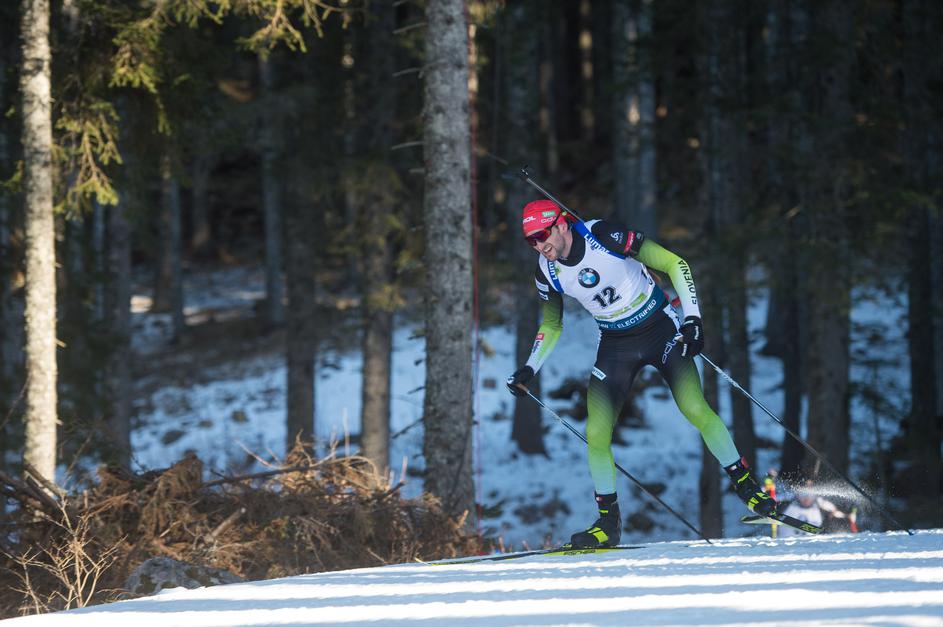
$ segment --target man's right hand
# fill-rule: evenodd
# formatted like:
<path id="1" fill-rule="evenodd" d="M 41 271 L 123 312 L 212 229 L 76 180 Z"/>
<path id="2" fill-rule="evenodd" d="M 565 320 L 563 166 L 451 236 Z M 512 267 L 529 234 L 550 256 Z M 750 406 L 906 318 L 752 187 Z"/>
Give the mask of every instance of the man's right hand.
<path id="1" fill-rule="evenodd" d="M 684 321 L 679 330 L 681 336 L 682 348 L 681 357 L 693 357 L 699 354 L 704 348 L 704 339 L 702 322 L 700 318 L 696 316 L 687 316 Z"/>
<path id="2" fill-rule="evenodd" d="M 516 396 L 522 396 L 526 395 L 526 391 L 518 386 L 521 385 L 525 385 L 532 380 L 535 375 L 534 370 L 529 366 L 524 366 L 512 374 L 506 381 L 507 386 L 510 392 Z"/>

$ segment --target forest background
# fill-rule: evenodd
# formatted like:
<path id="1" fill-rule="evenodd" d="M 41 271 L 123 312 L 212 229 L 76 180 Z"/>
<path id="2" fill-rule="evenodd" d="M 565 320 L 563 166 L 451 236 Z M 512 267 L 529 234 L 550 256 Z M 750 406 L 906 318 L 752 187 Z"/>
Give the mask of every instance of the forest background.
<path id="1" fill-rule="evenodd" d="M 287 361 L 286 448 L 314 433 L 313 363 L 320 349 L 344 336 L 363 350 L 362 433 L 351 435 L 380 472 L 389 468 L 391 350 L 396 316 L 423 321 L 425 330 L 424 483 L 451 516 L 476 516 L 470 441 L 476 330 L 502 324 L 515 331 L 518 363 L 525 362 L 539 320 L 527 249 L 519 233 L 520 208 L 536 194 L 501 174 L 527 164 L 541 182 L 586 217 L 608 217 L 645 232 L 692 262 L 705 317 L 706 351 L 738 381 L 749 381 L 748 290 L 759 284 L 771 294 L 764 352 L 783 361 L 784 420 L 843 472 L 849 468 L 850 400 L 860 398 L 900 427 L 870 461 L 867 488 L 897 497 L 912 525 L 939 525 L 943 469 L 943 218 L 940 214 L 943 84 L 943 5 L 927 0 L 785 1 L 659 0 L 324 2 L 320 0 L 24 0 L 0 5 L 0 411 L 3 473 L 55 484 L 65 468 L 130 465 L 136 355 L 130 343 L 131 276 L 148 276 L 152 286 L 151 310 L 171 314 L 175 350 L 226 351 L 229 358 L 278 341 Z M 850 354 L 851 310 L 859 299 L 905 299 L 910 387 L 850 384 L 852 359 L 878 364 L 887 357 L 877 336 L 867 356 Z M 249 321 L 198 319 L 183 311 L 182 277 L 189 271 L 231 265 L 264 267 L 267 297 Z M 538 407 L 524 398 L 513 405 L 513 444 L 526 456 L 545 452 Z M 710 455 L 703 456 L 698 523 L 707 535 L 719 534 L 720 472 Z M 751 402 L 734 394 L 730 402 L 734 438 L 749 461 L 757 458 Z M 778 470 L 787 475 L 820 470 L 799 444 L 786 437 Z M 719 393 L 715 375 L 705 371 L 705 392 L 716 407 Z"/>

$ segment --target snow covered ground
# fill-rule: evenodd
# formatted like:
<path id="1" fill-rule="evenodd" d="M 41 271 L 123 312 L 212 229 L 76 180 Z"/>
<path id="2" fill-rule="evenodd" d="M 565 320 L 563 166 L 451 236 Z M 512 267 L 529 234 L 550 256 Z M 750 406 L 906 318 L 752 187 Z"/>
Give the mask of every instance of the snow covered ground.
<path id="1" fill-rule="evenodd" d="M 476 456 L 478 499 L 492 514 L 481 522 L 481 531 L 515 548 L 561 543 L 596 517 L 583 443 L 546 415 L 548 457 L 519 455 L 510 439 L 513 398 L 502 383 L 517 367 L 513 357 L 513 334 L 504 327 L 483 328 L 480 339 L 490 350 L 481 352 L 476 381 L 476 413 L 479 419 L 473 445 Z M 216 472 L 244 470 L 248 450 L 266 459 L 283 455 L 285 435 L 285 360 L 275 352 L 208 370 L 199 382 L 165 387 L 139 400 L 138 425 L 133 434 L 134 460 L 141 469 L 165 467 L 192 449 Z M 661 498 L 696 522 L 701 446 L 699 434 L 681 415 L 664 386 L 646 388 L 638 402 L 646 423 L 640 428 L 620 430 L 626 444 L 613 447 L 616 461 L 644 482 L 665 484 Z M 857 356 L 851 375 L 856 382 L 880 381 L 888 387 L 888 403 L 905 396 L 908 385 L 905 340 L 897 320 L 906 310 L 906 303 L 881 299 L 861 304 L 852 313 L 856 328 L 870 331 L 856 333 L 853 344 Z M 400 323 L 394 339 L 391 461 L 398 481 L 406 468 L 422 468 L 422 387 L 424 383 L 424 342 L 412 325 Z M 359 433 L 361 357 L 358 352 L 333 349 L 318 354 L 316 379 L 316 432 L 323 442 Z M 188 317 L 204 311 L 251 313 L 253 303 L 264 295 L 261 272 L 235 268 L 223 273 L 190 275 L 185 291 Z M 564 332 L 553 356 L 540 373 L 544 391 L 554 390 L 569 378 L 586 381 L 594 361 L 598 332 L 592 319 L 568 298 Z M 752 380 L 740 381 L 777 415 L 782 409 L 780 361 L 759 355 L 767 307 L 763 291 L 754 291 L 749 317 L 754 350 Z M 653 521 L 652 530 L 627 529 L 623 542 L 663 541 L 695 538 L 693 533 L 619 476 L 620 503 L 625 516 L 635 514 Z M 885 446 L 898 427 L 894 413 L 880 412 L 854 399 L 852 437 L 855 462 L 866 459 L 879 441 Z M 145 353 L 160 345 L 169 321 L 143 312 L 147 294 L 138 294 L 136 347 Z M 759 470 L 777 466 L 783 430 L 758 409 L 754 411 L 757 434 L 776 445 L 759 451 Z M 746 511 L 734 495 L 725 498 L 726 536 L 765 534 L 765 530 L 739 524 L 737 518 Z M 729 388 L 722 384 L 719 412 L 729 425 Z M 407 476 L 406 496 L 417 496 L 421 490 L 421 480 Z M 848 490 L 838 484 L 820 487 L 833 497 L 851 496 Z M 881 529 L 867 511 L 861 508 L 862 529 Z M 545 399 L 553 409 L 567 408 L 572 402 Z M 864 464 L 852 468 L 852 476 L 860 480 Z M 877 350 L 881 361 L 869 360 Z M 874 349 L 876 335 L 883 344 Z"/>
<path id="2" fill-rule="evenodd" d="M 327 624 L 572 625 L 726 624 L 855 625 L 943 625 L 943 530 L 921 530 L 912 536 L 899 532 L 770 539 L 766 525 L 744 526 L 736 520 L 745 510 L 732 494 L 725 497 L 726 538 L 708 545 L 619 477 L 623 514 L 643 514 L 655 523 L 652 530 L 627 529 L 622 542 L 643 548 L 590 556 L 533 556 L 499 562 L 395 565 L 190 590 L 170 589 L 155 596 L 56 614 L 11 619 L 2 625 L 95 626 L 225 626 Z M 510 440 L 512 400 L 502 382 L 514 368 L 512 334 L 503 327 L 484 328 L 475 390 L 478 425 L 474 442 L 479 500 L 492 511 L 480 530 L 514 548 L 560 543 L 595 518 L 584 444 L 545 415 L 548 457 L 517 455 Z M 215 473 L 245 468 L 248 451 L 270 460 L 284 454 L 284 359 L 275 351 L 207 369 L 197 381 L 161 387 L 140 380 L 133 458 L 139 469 L 163 467 L 194 450 Z M 853 476 L 861 481 L 866 457 L 896 433 L 899 411 L 905 410 L 908 382 L 905 344 L 899 321 L 907 303 L 881 299 L 859 304 L 853 312 L 853 382 L 884 385 L 888 403 L 880 408 L 853 398 Z M 652 386 L 638 398 L 645 425 L 621 431 L 626 443 L 613 447 L 618 462 L 644 481 L 665 484 L 661 497 L 697 523 L 697 477 L 700 465 L 700 435 L 683 419 L 664 387 Z M 419 495 L 422 485 L 404 470 L 423 466 L 421 423 L 424 345 L 413 324 L 400 323 L 394 338 L 392 440 L 395 480 L 407 477 L 406 496 Z M 344 436 L 359 433 L 361 359 L 357 351 L 334 348 L 318 353 L 316 380 L 316 430 L 321 441 L 339 440 L 344 454 Z M 190 276 L 187 291 L 187 316 L 248 316 L 263 293 L 259 271 L 235 268 L 224 274 Z M 544 390 L 553 390 L 569 379 L 585 380 L 592 366 L 598 332 L 586 313 L 568 307 L 564 334 L 552 359 L 541 373 Z M 766 302 L 758 290 L 750 308 L 753 376 L 742 383 L 777 414 L 782 410 L 780 362 L 759 354 Z M 147 357 L 167 341 L 168 319 L 146 313 L 147 294 L 135 296 L 136 350 Z M 775 446 L 759 450 L 760 470 L 776 465 L 783 431 L 758 410 L 754 412 L 757 433 Z M 836 497 L 851 496 L 839 483 L 819 487 Z M 865 510 L 860 520 L 864 529 L 880 529 L 879 522 Z M 729 397 L 724 387 L 718 412 L 729 422 Z M 545 399 L 552 408 L 565 409 L 571 402 Z"/>
<path id="3" fill-rule="evenodd" d="M 943 530 L 934 530 L 909 536 L 901 532 L 807 537 L 785 540 L 743 539 L 645 544 L 642 549 L 587 556 L 532 556 L 508 561 L 445 565 L 408 564 L 318 574 L 192 590 L 172 589 L 155 596 L 61 613 L 12 619 L 2 623 L 11 627 L 106 627 L 235 626 L 345 624 L 485 626 L 504 625 L 895 625 L 920 626 L 943 625 Z"/>

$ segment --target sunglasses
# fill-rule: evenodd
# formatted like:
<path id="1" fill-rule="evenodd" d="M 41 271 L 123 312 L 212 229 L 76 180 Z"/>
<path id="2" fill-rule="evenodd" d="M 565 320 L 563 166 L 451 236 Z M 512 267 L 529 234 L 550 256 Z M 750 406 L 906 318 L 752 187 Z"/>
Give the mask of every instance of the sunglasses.
<path id="1" fill-rule="evenodd" d="M 563 214 L 562 211 L 548 227 L 524 237 L 529 246 L 533 247 L 547 240 L 551 233 L 552 229 Z"/>

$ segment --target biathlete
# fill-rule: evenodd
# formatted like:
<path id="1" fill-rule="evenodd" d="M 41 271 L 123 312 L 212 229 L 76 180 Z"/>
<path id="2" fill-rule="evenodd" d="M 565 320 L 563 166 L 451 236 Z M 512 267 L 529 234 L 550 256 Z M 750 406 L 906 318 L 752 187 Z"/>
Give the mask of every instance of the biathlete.
<path id="1" fill-rule="evenodd" d="M 586 428 L 589 468 L 593 480 L 599 517 L 588 529 L 572 534 L 571 544 L 583 548 L 618 545 L 622 528 L 616 490 L 616 469 L 611 449 L 612 429 L 638 371 L 645 365 L 654 365 L 665 379 L 681 412 L 700 432 L 708 448 L 728 473 L 737 494 L 751 511 L 763 516 L 775 510 L 776 502 L 760 488 L 737 449 L 725 424 L 706 402 L 693 358 L 703 349 L 703 330 L 692 272 L 686 261 L 639 233 L 607 220 L 580 221 L 548 199 L 529 202 L 523 209 L 522 224 L 525 240 L 539 255 L 535 278 L 538 295 L 542 302 L 542 320 L 528 361 L 506 380 L 509 390 L 517 396 L 525 393 L 517 385 L 526 385 L 547 361 L 563 330 L 563 294 L 576 298 L 596 320 L 601 336 L 587 391 L 588 416 Z M 681 322 L 665 294 L 652 277 L 648 268 L 666 273 L 679 296 L 684 318 Z"/>

